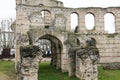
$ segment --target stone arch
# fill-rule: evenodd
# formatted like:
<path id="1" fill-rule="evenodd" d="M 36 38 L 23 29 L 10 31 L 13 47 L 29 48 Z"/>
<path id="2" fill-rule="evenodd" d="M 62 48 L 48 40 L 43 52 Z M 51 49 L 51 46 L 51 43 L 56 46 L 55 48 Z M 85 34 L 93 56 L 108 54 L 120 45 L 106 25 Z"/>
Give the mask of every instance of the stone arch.
<path id="1" fill-rule="evenodd" d="M 112 12 L 108 12 L 104 14 L 104 29 L 106 33 L 115 33 L 115 16 Z"/>
<path id="2" fill-rule="evenodd" d="M 51 14 L 50 10 L 44 9 L 43 8 L 40 12 L 42 16 L 42 17 L 51 16 Z M 44 13 L 44 14 L 43 15 L 43 13 Z M 47 14 L 47 15 L 46 16 L 46 14 Z"/>
<path id="3" fill-rule="evenodd" d="M 70 16 L 71 22 L 71 31 L 76 31 L 74 30 L 78 27 L 79 19 L 79 14 L 76 12 L 72 12 Z"/>
<path id="4" fill-rule="evenodd" d="M 49 27 L 52 21 L 52 16 L 50 11 L 46 9 L 44 9 L 40 11 L 42 18 L 44 22 L 45 27 Z"/>
<path id="5" fill-rule="evenodd" d="M 95 15 L 93 13 L 89 12 L 87 14 L 86 12 L 85 19 L 85 25 L 87 30 L 91 30 L 95 28 Z"/>
<path id="6" fill-rule="evenodd" d="M 44 4 L 39 4 L 39 6 L 44 6 Z"/>
<path id="7" fill-rule="evenodd" d="M 86 41 L 86 45 L 90 44 L 88 45 L 90 46 L 96 46 L 97 43 L 95 38 L 91 37 L 88 37 Z"/>
<path id="8" fill-rule="evenodd" d="M 50 41 L 51 43 L 51 53 L 52 51 L 51 56 L 51 65 L 57 68 L 58 69 L 62 68 L 61 67 L 61 54 L 63 47 L 62 42 L 56 37 L 52 35 L 46 34 L 48 35 L 44 35 L 39 38 L 39 41 L 41 39 L 45 39 Z"/>

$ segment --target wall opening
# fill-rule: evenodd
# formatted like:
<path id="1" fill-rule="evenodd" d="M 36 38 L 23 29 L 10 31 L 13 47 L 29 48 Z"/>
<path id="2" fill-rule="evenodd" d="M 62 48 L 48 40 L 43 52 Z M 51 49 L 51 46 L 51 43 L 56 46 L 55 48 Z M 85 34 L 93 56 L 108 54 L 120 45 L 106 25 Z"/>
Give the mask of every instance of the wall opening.
<path id="1" fill-rule="evenodd" d="M 42 10 L 41 12 L 42 18 L 50 18 L 51 16 L 51 15 L 50 11 L 46 10 Z"/>
<path id="2" fill-rule="evenodd" d="M 104 28 L 106 33 L 115 33 L 115 16 L 111 13 L 106 13 L 104 16 L 104 25 L 105 27 Z"/>
<path id="3" fill-rule="evenodd" d="M 40 44 L 38 44 L 40 48 L 43 52 L 43 57 L 46 58 L 50 58 L 51 56 L 51 42 L 49 40 L 45 39 L 41 39 L 37 42 Z"/>
<path id="4" fill-rule="evenodd" d="M 72 13 L 70 17 L 71 17 L 71 31 L 75 31 L 75 30 L 78 25 L 79 18 L 78 14 L 74 12 L 75 13 Z"/>
<path id="5" fill-rule="evenodd" d="M 62 45 L 61 41 L 57 38 L 51 35 L 45 35 L 41 37 L 40 37 L 38 41 L 39 41 L 39 45 L 41 49 L 41 51 L 42 49 L 44 53 L 43 56 L 45 58 L 47 58 L 47 56 L 50 60 L 50 64 L 58 69 L 61 69 L 61 57 Z"/>
<path id="6" fill-rule="evenodd" d="M 48 10 L 42 10 L 41 13 L 41 15 L 45 25 L 45 28 L 47 25 L 47 29 L 51 23 L 52 19 L 51 12 Z"/>
<path id="7" fill-rule="evenodd" d="M 85 15 L 85 25 L 88 30 L 90 30 L 94 29 L 95 25 L 95 16 L 91 13 L 89 13 Z"/>

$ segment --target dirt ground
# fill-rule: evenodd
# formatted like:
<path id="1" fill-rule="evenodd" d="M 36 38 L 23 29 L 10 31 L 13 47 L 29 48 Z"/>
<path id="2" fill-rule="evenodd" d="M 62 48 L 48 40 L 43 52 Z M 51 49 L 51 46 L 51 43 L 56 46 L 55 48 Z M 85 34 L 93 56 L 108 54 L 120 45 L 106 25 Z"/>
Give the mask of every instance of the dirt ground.
<path id="1" fill-rule="evenodd" d="M 11 80 L 8 78 L 10 77 L 4 74 L 4 73 L 0 72 L 0 80 Z"/>

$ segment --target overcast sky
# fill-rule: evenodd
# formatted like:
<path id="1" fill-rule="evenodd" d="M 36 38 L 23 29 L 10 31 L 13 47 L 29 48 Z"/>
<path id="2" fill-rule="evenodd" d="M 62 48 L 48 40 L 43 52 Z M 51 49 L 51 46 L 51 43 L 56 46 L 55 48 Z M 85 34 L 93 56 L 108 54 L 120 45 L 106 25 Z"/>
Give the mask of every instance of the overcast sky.
<path id="1" fill-rule="evenodd" d="M 66 0 L 58 0 L 64 2 L 65 6 L 70 7 L 71 6 L 76 8 L 77 7 L 103 7 L 116 6 L 120 6 L 120 0 L 68 0 L 70 1 Z"/>
<path id="2" fill-rule="evenodd" d="M 120 7 L 120 0 L 58 0 L 63 2 L 65 7 L 71 7 L 75 8 L 82 7 Z M 2 20 L 11 18 L 15 19 L 16 17 L 16 8 L 15 10 L 16 6 L 16 0 L 0 0 L 0 22 Z M 75 25 L 77 25 L 77 21 L 75 21 L 75 16 L 72 17 L 74 18 L 72 18 L 74 22 L 70 24 L 73 24 L 70 26 Z M 109 28 L 109 24 L 107 28 L 106 26 L 106 30 L 112 32 L 113 32 L 113 29 L 111 28 Z M 109 22 L 105 24 L 111 23 L 112 22 Z"/>
<path id="3" fill-rule="evenodd" d="M 73 8 L 80 7 L 104 7 L 115 6 L 119 6 L 120 8 L 120 0 L 58 0 L 64 2 L 64 6 L 69 7 L 75 7 Z M 0 0 L 0 20 L 3 19 L 8 18 L 12 18 L 10 17 L 15 18 L 16 14 L 15 7 L 16 6 L 15 3 L 16 5 L 15 0 Z"/>

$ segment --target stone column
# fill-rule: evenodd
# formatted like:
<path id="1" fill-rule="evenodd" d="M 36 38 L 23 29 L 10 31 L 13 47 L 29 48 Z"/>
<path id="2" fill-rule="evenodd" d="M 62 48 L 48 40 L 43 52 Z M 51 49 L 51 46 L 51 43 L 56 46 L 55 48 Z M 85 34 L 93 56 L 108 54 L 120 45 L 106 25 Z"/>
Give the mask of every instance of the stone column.
<path id="1" fill-rule="evenodd" d="M 68 72 L 68 54 L 66 53 L 62 53 L 61 56 L 61 66 L 62 72 Z"/>
<path id="2" fill-rule="evenodd" d="M 115 27 L 115 31 L 116 33 L 120 33 L 120 14 L 119 16 L 120 12 L 119 10 L 117 14 L 116 13 L 115 24 L 116 22 Z"/>
<path id="3" fill-rule="evenodd" d="M 69 13 L 65 13 L 68 14 L 64 16 L 67 18 L 66 25 L 66 31 L 70 31 L 71 29 L 70 22 L 71 18 L 70 20 L 70 14 Z"/>
<path id="4" fill-rule="evenodd" d="M 72 50 L 68 53 L 69 55 L 69 76 L 74 76 L 75 74 L 75 72 L 76 68 L 75 70 L 76 66 L 76 58 L 75 60 L 76 57 L 75 50 L 70 49 Z"/>
<path id="5" fill-rule="evenodd" d="M 96 24 L 95 27 L 96 31 L 100 33 L 104 33 L 105 32 L 104 27 L 105 29 L 104 24 L 104 17 L 105 11 L 99 11 L 99 13 L 96 13 L 95 18 L 96 22 L 94 23 Z"/>
<path id="6" fill-rule="evenodd" d="M 17 72 L 18 76 L 18 80 L 38 80 L 38 76 L 39 64 L 40 60 L 41 62 L 42 57 L 42 53 L 38 46 L 23 46 L 25 47 L 20 47 L 20 53 L 21 59 L 18 65 L 17 69 L 18 73 Z"/>
<path id="7" fill-rule="evenodd" d="M 80 23 L 79 27 L 80 26 L 79 30 L 80 28 L 79 33 L 86 33 L 87 31 L 85 25 L 85 12 L 82 12 L 78 15 L 80 15 L 79 25 Z"/>
<path id="8" fill-rule="evenodd" d="M 84 62 L 81 60 L 82 63 L 80 63 L 80 74 L 81 72 L 80 76 L 81 74 L 81 80 L 98 80 L 98 73 L 97 68 L 97 64 L 92 64 L 92 62 L 90 58 L 88 56 L 87 60 L 86 58 Z"/>
<path id="9" fill-rule="evenodd" d="M 79 75 L 81 80 L 98 80 L 98 76 L 97 63 L 99 62 L 100 58 L 98 48 L 96 46 L 96 41 L 94 39 L 90 38 L 91 39 L 87 39 L 86 42 L 86 46 L 81 47 L 80 49 L 76 51 L 77 55 L 80 59 L 79 72 L 80 70 Z"/>

